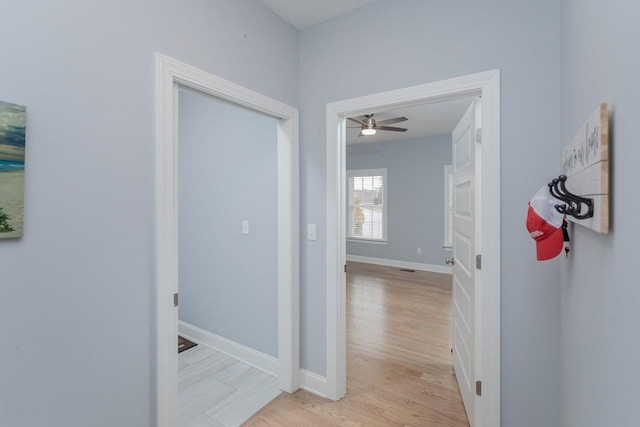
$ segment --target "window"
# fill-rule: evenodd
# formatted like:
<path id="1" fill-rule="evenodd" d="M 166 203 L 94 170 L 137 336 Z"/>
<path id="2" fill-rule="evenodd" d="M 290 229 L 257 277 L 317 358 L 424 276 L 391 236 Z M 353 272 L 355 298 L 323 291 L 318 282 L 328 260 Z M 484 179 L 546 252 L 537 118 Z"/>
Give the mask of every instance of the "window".
<path id="1" fill-rule="evenodd" d="M 445 165 L 444 168 L 444 242 L 443 247 L 446 249 L 452 249 L 453 245 L 453 190 L 452 169 L 452 165 Z"/>
<path id="2" fill-rule="evenodd" d="M 348 205 L 348 231 L 347 238 L 352 239 L 374 241 L 386 241 L 386 169 L 378 169 L 374 170 L 354 170 L 348 171 L 348 192 L 349 196 Z"/>

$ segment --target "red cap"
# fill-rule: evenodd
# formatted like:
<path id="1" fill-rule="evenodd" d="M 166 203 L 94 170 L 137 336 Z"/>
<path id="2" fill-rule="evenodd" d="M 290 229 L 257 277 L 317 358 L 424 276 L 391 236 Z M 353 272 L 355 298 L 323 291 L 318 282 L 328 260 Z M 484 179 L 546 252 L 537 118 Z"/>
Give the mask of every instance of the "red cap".
<path id="1" fill-rule="evenodd" d="M 560 202 L 553 198 L 549 192 L 548 187 L 545 186 L 540 189 L 529 202 L 529 206 L 527 214 L 526 226 L 532 238 L 536 240 L 537 260 L 542 261 L 554 258 L 561 253 L 563 246 L 563 234 L 562 227 L 564 216 L 556 210 L 554 206 Z"/>

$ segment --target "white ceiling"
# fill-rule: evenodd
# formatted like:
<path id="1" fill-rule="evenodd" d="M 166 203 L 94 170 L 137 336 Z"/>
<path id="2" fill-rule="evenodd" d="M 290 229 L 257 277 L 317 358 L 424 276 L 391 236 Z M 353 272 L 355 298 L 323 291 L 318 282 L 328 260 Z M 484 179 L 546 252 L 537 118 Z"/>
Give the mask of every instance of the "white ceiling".
<path id="1" fill-rule="evenodd" d="M 472 101 L 470 98 L 456 100 L 397 109 L 376 113 L 373 118 L 377 120 L 383 120 L 402 116 L 407 117 L 407 121 L 396 123 L 389 126 L 407 128 L 407 132 L 378 131 L 374 136 L 358 136 L 360 129 L 353 121 L 347 121 L 347 144 L 370 143 L 423 138 L 436 135 L 443 135 L 450 134 Z"/>
<path id="2" fill-rule="evenodd" d="M 258 0 L 263 4 L 292 25 L 299 30 L 303 30 L 317 24 L 348 12 L 373 2 L 374 0 Z"/>

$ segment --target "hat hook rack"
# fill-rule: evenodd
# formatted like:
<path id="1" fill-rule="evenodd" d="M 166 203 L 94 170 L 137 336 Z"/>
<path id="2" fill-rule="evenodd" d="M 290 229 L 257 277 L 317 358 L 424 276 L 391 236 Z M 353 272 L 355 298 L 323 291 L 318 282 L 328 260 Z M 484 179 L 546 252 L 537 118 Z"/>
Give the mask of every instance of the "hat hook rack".
<path id="1" fill-rule="evenodd" d="M 585 219 L 593 217 L 594 209 L 593 199 L 579 196 L 574 194 L 567 190 L 566 185 L 567 178 L 564 174 L 557 177 L 559 178 L 554 178 L 548 185 L 551 195 L 555 198 L 564 202 L 564 205 L 555 205 L 555 209 L 559 212 L 563 214 L 569 215 L 576 219 Z M 582 213 L 582 204 L 586 205 L 586 212 Z"/>

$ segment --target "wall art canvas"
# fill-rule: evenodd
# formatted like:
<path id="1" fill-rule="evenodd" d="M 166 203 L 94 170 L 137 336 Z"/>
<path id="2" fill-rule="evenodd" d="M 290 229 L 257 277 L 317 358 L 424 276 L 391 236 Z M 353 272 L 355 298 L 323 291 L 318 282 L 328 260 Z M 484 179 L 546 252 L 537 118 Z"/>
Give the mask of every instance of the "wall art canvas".
<path id="1" fill-rule="evenodd" d="M 26 107 L 0 101 L 0 239 L 21 237 L 23 233 L 24 200 L 25 139 L 26 131 Z"/>

